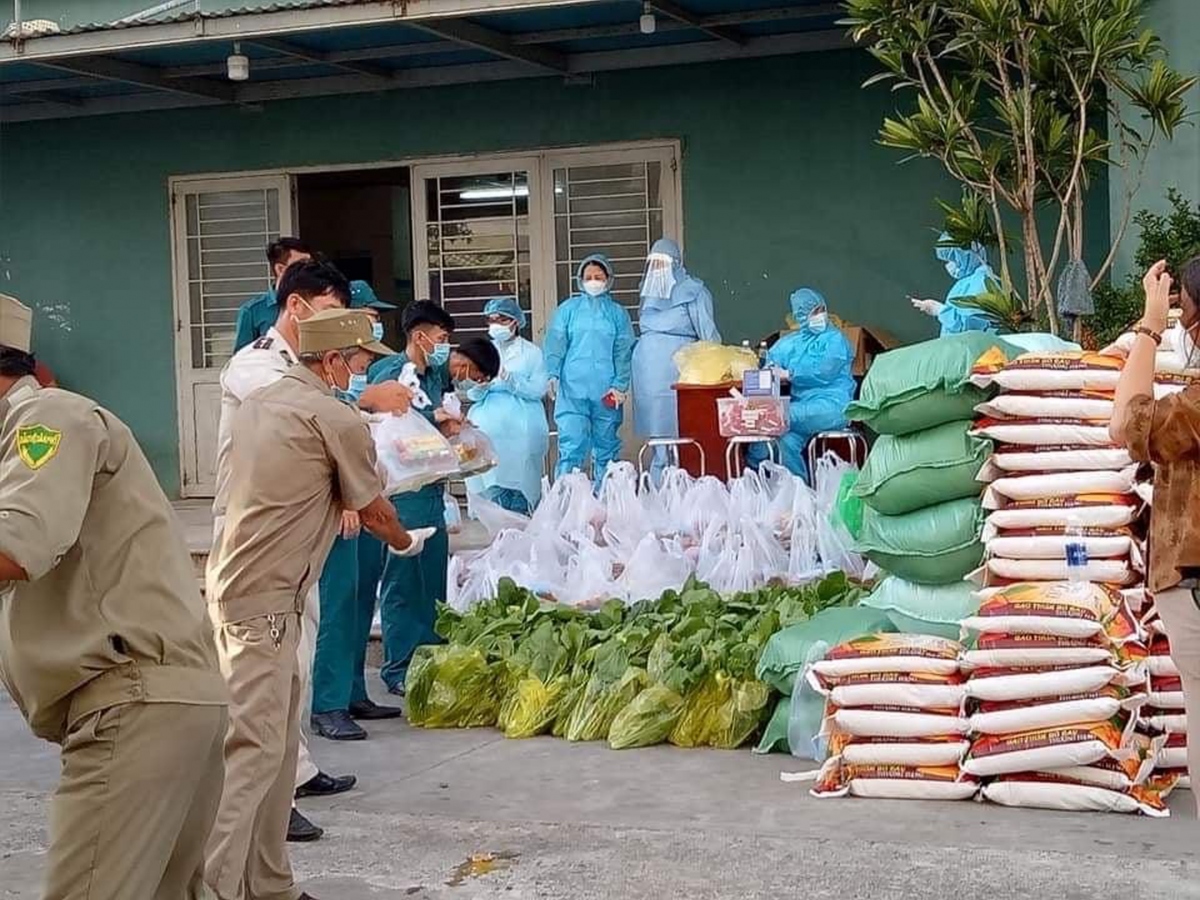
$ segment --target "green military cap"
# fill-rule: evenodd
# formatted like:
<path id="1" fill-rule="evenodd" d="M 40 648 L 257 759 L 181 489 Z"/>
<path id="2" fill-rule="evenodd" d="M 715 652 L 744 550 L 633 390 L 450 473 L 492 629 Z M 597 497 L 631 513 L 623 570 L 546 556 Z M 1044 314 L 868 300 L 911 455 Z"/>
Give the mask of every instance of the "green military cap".
<path id="1" fill-rule="evenodd" d="M 371 319 L 365 313 L 346 309 L 321 310 L 299 324 L 299 350 L 300 354 L 322 353 L 359 347 L 379 356 L 395 355 L 394 351 L 374 338 Z"/>
<path id="2" fill-rule="evenodd" d="M 0 346 L 5 346 L 26 353 L 31 351 L 32 310 L 11 296 L 0 294 Z"/>

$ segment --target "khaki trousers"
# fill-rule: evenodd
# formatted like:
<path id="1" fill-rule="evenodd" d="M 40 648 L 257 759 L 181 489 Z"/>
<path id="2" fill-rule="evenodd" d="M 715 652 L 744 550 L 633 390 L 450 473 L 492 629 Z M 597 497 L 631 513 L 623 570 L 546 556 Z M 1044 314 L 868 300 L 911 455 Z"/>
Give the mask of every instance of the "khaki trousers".
<path id="1" fill-rule="evenodd" d="M 299 787 L 319 774 L 319 768 L 312 759 L 309 750 L 308 722 L 312 708 L 312 676 L 320 618 L 320 604 L 318 587 L 315 583 L 306 596 L 304 613 L 302 617 L 300 640 L 298 648 L 298 669 L 301 685 L 301 723 L 300 740 L 295 777 L 295 786 Z"/>
<path id="2" fill-rule="evenodd" d="M 301 690 L 296 650 L 300 639 L 299 614 L 292 612 L 259 617 L 234 624 L 216 624 L 215 633 L 219 661 L 230 690 L 229 728 L 224 743 L 225 783 L 206 853 L 206 881 L 222 900 L 297 900 L 298 896 L 285 843 L 292 804 L 300 730 Z"/>
<path id="3" fill-rule="evenodd" d="M 1167 632 L 1172 658 L 1180 673 L 1189 727 L 1195 722 L 1200 724 L 1200 609 L 1191 589 L 1175 589 L 1156 594 L 1155 603 Z M 1188 766 L 1194 794 L 1200 810 L 1200 726 L 1196 726 L 1197 738 L 1188 740 Z"/>
<path id="4" fill-rule="evenodd" d="M 302 689 L 301 730 L 295 781 L 296 788 L 309 781 L 319 773 L 319 768 L 312 759 L 309 751 L 308 722 L 312 704 L 312 674 L 319 623 L 319 587 L 315 583 L 305 599 L 305 614 L 302 621 L 301 638 L 298 647 L 298 663 Z M 219 540 L 225 517 L 217 515 L 214 519 L 214 548 Z M 214 589 L 213 585 L 209 584 L 205 586 L 211 597 Z"/>
<path id="5" fill-rule="evenodd" d="M 75 723 L 61 746 L 61 778 L 50 808 L 50 839 L 44 900 L 195 900 L 207 896 L 203 882 L 204 845 L 215 816 L 223 778 L 222 743 L 226 725 L 225 706 L 134 702 L 96 711 Z"/>

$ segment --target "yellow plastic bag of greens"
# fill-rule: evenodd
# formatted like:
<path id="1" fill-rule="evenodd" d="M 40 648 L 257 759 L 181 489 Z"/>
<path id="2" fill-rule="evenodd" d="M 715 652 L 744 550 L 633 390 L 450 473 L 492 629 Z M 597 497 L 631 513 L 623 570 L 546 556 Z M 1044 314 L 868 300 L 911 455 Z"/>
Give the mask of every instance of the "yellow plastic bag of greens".
<path id="1" fill-rule="evenodd" d="M 756 354 L 744 348 L 726 346 L 710 342 L 701 341 L 684 346 L 674 354 L 673 359 L 679 371 L 679 382 L 684 384 L 715 385 L 733 381 L 740 381 L 745 370 L 756 368 L 758 363 Z"/>
<path id="2" fill-rule="evenodd" d="M 639 693 L 632 702 L 616 715 L 609 732 L 609 745 L 615 750 L 656 745 L 665 741 L 675 725 L 683 708 L 684 700 L 676 691 L 664 684 L 654 684 Z"/>
<path id="3" fill-rule="evenodd" d="M 707 675 L 685 698 L 683 709 L 668 738 L 670 743 L 679 747 L 692 748 L 708 745 L 714 730 L 718 710 L 730 692 L 729 680 L 719 681 L 715 675 Z"/>
<path id="4" fill-rule="evenodd" d="M 558 714 L 570 682 L 568 676 L 559 676 L 546 683 L 536 676 L 529 676 L 519 680 L 506 696 L 501 706 L 497 725 L 503 730 L 506 737 L 515 739 L 532 737 L 549 731 Z"/>
<path id="5" fill-rule="evenodd" d="M 709 746 L 721 749 L 734 749 L 741 746 L 753 736 L 767 716 L 770 690 L 765 684 L 753 679 L 736 679 L 724 673 L 717 673 L 716 680 L 728 687 L 721 690 L 723 700 L 717 709 L 709 739 Z"/>
<path id="6" fill-rule="evenodd" d="M 562 695 L 557 705 L 556 715 L 550 732 L 553 737 L 565 738 L 574 711 L 581 701 L 590 679 L 590 674 L 588 670 L 582 667 L 573 671 L 567 678 L 567 682 Z"/>
<path id="7" fill-rule="evenodd" d="M 406 676 L 406 691 L 409 720 L 412 724 L 430 728 L 480 727 L 494 725 L 497 719 L 498 703 L 495 687 L 498 671 L 490 665 L 480 650 L 452 645 L 419 647 Z"/>
<path id="8" fill-rule="evenodd" d="M 566 739 L 573 742 L 602 740 L 607 738 L 613 722 L 619 712 L 627 706 L 643 689 L 646 683 L 646 672 L 637 666 L 628 666 L 620 677 L 614 681 L 601 671 L 593 673 L 578 703 L 572 712 L 566 733 Z"/>

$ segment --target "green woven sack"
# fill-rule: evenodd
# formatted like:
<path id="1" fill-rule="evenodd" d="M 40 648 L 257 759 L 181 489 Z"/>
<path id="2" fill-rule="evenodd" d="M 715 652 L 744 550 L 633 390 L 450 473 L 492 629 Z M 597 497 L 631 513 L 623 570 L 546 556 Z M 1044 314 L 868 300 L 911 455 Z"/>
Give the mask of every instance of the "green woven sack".
<path id="1" fill-rule="evenodd" d="M 969 436 L 972 421 L 958 421 L 902 436 L 886 435 L 878 438 L 851 493 L 878 512 L 887 515 L 899 515 L 929 506 L 962 498 L 980 496 L 983 488 L 975 479 L 992 451 L 992 444 L 988 439 Z"/>
<path id="2" fill-rule="evenodd" d="M 756 669 L 756 677 L 790 698 L 792 694 L 796 675 L 806 665 L 819 659 L 827 649 L 840 643 L 866 634 L 895 631 L 887 615 L 877 610 L 867 610 L 860 607 L 831 607 L 820 612 L 809 620 L 792 625 L 775 633 L 765 644 Z"/>
<path id="3" fill-rule="evenodd" d="M 788 722 L 790 717 L 791 703 L 791 697 L 784 697 L 778 700 L 774 711 L 754 752 L 760 754 L 766 754 L 774 752 L 788 752 Z"/>
<path id="4" fill-rule="evenodd" d="M 966 498 L 945 503 L 897 516 L 885 516 L 865 507 L 863 529 L 856 549 L 884 571 L 921 584 L 947 584 L 960 580 L 981 563 L 984 552 L 980 539 L 983 516 L 979 498 Z"/>
<path id="5" fill-rule="evenodd" d="M 975 406 L 990 397 L 992 393 L 975 387 L 968 382 L 974 363 L 992 347 L 999 346 L 1011 357 L 1018 353 L 995 336 L 980 332 L 967 332 L 892 350 L 876 358 L 864 379 L 859 399 L 847 408 L 849 420 L 861 422 L 878 434 L 901 435 L 972 417 Z"/>
<path id="6" fill-rule="evenodd" d="M 960 636 L 960 621 L 978 611 L 979 601 L 974 595 L 975 587 L 964 580 L 944 585 L 921 585 L 893 576 L 882 581 L 870 596 L 862 601 L 862 605 L 885 612 L 900 633 L 930 634 L 957 640 Z"/>

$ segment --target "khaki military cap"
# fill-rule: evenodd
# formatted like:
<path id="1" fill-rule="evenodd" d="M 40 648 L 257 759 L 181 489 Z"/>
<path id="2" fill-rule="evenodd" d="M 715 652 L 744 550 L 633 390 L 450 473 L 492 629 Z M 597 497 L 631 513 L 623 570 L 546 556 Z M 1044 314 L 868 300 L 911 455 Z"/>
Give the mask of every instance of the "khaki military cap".
<path id="1" fill-rule="evenodd" d="M 4 346 L 28 353 L 31 349 L 32 310 L 11 296 L 0 294 L 0 346 Z"/>
<path id="2" fill-rule="evenodd" d="M 351 349 L 359 347 L 379 356 L 395 355 L 394 351 L 374 338 L 371 318 L 361 311 L 345 309 L 334 309 L 319 311 L 309 318 L 299 323 L 299 353 L 306 354 Z"/>

